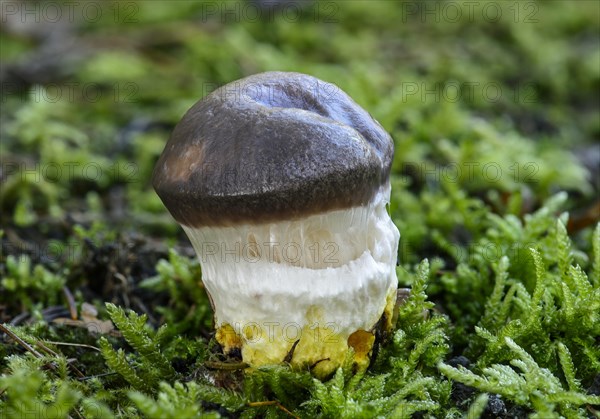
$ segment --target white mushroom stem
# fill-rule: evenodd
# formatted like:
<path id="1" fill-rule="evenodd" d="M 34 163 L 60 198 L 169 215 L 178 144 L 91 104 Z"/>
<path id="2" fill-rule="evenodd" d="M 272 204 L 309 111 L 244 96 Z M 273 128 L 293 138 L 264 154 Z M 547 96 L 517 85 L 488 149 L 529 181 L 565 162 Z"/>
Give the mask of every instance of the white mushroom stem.
<path id="1" fill-rule="evenodd" d="M 322 330 L 322 339 L 340 339 L 345 350 L 348 336 L 359 330 L 369 331 L 380 319 L 397 287 L 396 266 L 399 232 L 388 215 L 386 207 L 390 196 L 390 187 L 386 184 L 368 205 L 314 215 L 298 220 L 256 225 L 246 224 L 229 227 L 183 227 L 197 252 L 202 268 L 202 279 L 214 305 L 217 329 L 229 324 L 240 338 L 244 360 L 248 357 L 259 363 L 281 362 L 294 344 L 306 330 Z"/>

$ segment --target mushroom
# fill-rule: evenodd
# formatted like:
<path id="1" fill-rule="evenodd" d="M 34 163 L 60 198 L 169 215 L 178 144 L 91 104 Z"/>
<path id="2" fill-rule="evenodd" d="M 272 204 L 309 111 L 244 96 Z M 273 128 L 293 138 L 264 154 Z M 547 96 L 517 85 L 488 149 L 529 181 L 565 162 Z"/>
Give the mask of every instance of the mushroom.
<path id="1" fill-rule="evenodd" d="M 357 364 L 367 366 L 377 331 L 390 331 L 398 281 L 395 272 L 399 234 L 387 211 L 390 195 L 389 174 L 393 156 L 393 141 L 380 124 L 336 86 L 304 74 L 288 72 L 266 72 L 235 81 L 216 90 L 192 106 L 177 125 L 155 167 L 152 180 L 154 188 L 168 210 L 187 234 L 198 256 L 202 270 L 202 280 L 213 305 L 217 339 L 226 353 L 238 349 L 246 363 L 255 366 L 286 361 L 297 367 L 310 369 L 321 375 L 329 373 L 343 362 L 351 346 Z"/>

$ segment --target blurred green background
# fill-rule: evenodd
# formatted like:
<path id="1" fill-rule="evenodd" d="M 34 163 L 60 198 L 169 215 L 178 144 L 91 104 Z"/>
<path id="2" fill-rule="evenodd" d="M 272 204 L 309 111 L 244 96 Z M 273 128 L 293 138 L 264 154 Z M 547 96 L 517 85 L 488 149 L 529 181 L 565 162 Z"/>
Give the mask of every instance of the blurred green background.
<path id="1" fill-rule="evenodd" d="M 78 253 L 67 252 L 69 239 L 115 240 L 119 233 L 157 239 L 158 255 L 165 255 L 164 243 L 181 244 L 188 255 L 190 246 L 149 185 L 151 170 L 174 125 L 193 103 L 221 85 L 247 75 L 268 70 L 299 71 L 336 83 L 368 111 L 391 133 L 396 144 L 391 213 L 402 234 L 400 261 L 408 266 L 426 257 L 449 258 L 453 246 L 464 246 L 486 230 L 483 221 L 489 212 L 520 217 L 538 208 L 542 201 L 558 191 L 568 191 L 567 209 L 580 216 L 568 227 L 575 233 L 597 221 L 600 109 L 598 92 L 600 87 L 599 7 L 597 1 L 545 1 L 490 1 L 462 2 L 345 1 L 161 2 L 147 1 L 99 2 L 3 2 L 1 42 L 1 202 L 3 254 L 24 254 L 59 271 L 76 260 Z M 140 271 L 140 278 L 154 270 L 151 262 Z"/>

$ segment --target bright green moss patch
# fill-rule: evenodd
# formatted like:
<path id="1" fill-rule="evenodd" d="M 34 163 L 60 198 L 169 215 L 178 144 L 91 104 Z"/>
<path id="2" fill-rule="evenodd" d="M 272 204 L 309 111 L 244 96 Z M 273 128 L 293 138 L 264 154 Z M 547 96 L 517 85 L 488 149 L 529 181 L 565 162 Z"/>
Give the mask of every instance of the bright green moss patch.
<path id="1" fill-rule="evenodd" d="M 560 220 L 553 229 L 556 259 L 547 267 L 539 250 L 530 248 L 524 272 L 533 272 L 533 292 L 528 292 L 525 283 L 510 272 L 510 258 L 506 256 L 488 265 L 494 276 L 493 290 L 481 300 L 486 302 L 464 352 L 474 361 L 466 368 L 449 366 L 454 323 L 428 300 L 425 291 L 431 275 L 428 262 L 421 263 L 414 274 L 408 274 L 412 280 L 412 294 L 399 309 L 398 326 L 389 340 L 380 348 L 368 371 L 355 371 L 352 353 L 334 376 L 322 382 L 307 372 L 295 371 L 284 365 L 260 368 L 244 374 L 239 372 L 244 366 L 231 361 L 215 362 L 219 356 L 203 338 L 174 336 L 168 332 L 171 325 L 165 324 L 156 331 L 148 327 L 146 317 L 128 313 L 112 305 L 107 306 L 108 314 L 121 333 L 121 338 L 96 337 L 100 352 L 87 363 L 103 365 L 106 373 L 82 381 L 75 369 L 89 367 L 81 362 L 70 364 L 60 345 L 55 346 L 35 336 L 41 328 L 10 328 L 36 351 L 18 355 L 23 348 L 14 343 L 6 346 L 5 373 L 0 380 L 3 390 L 2 408 L 15 414 L 24 414 L 31 408 L 78 410 L 82 415 L 92 410 L 118 416 L 173 416 L 216 409 L 252 415 L 266 413 L 284 415 L 286 410 L 303 417 L 370 417 L 381 415 L 408 417 L 419 410 L 435 416 L 456 414 L 472 403 L 471 410 L 481 409 L 482 397 L 476 399 L 477 394 L 496 394 L 503 400 L 503 409 L 521 414 L 580 416 L 597 408 L 600 398 L 589 391 L 600 372 L 600 350 L 596 342 L 599 336 L 600 288 L 596 263 L 600 255 L 600 225 L 593 234 L 594 252 L 589 255 L 591 280 L 581 267 L 570 262 L 573 251 Z M 469 400 L 456 400 L 456 382 L 472 387 Z M 546 212 L 545 219 L 554 218 Z"/>

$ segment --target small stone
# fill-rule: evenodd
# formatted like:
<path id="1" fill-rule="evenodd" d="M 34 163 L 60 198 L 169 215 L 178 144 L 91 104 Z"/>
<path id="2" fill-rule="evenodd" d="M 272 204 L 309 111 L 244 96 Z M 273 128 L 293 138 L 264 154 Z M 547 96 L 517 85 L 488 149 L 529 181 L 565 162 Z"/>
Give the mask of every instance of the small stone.
<path id="1" fill-rule="evenodd" d="M 468 369 L 471 363 L 469 359 L 464 356 L 461 355 L 450 359 L 450 360 L 446 362 L 449 365 L 455 368 L 457 368 L 459 365 L 463 367 Z"/>
<path id="2" fill-rule="evenodd" d="M 506 406 L 500 395 L 494 394 L 490 394 L 489 396 L 487 405 L 483 415 L 483 417 L 491 417 L 489 418 L 504 417 L 507 413 Z"/>

